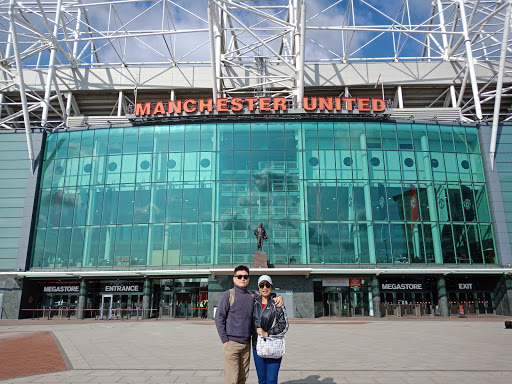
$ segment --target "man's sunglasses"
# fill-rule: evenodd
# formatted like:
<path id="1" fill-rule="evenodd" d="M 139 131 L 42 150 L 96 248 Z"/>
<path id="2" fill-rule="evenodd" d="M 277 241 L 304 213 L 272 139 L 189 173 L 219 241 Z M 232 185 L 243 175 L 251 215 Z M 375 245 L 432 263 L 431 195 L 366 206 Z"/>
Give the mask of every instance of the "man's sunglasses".
<path id="1" fill-rule="evenodd" d="M 235 275 L 236 278 L 240 280 L 242 279 L 247 280 L 249 279 L 249 275 Z"/>
<path id="2" fill-rule="evenodd" d="M 269 283 L 261 283 L 260 285 L 259 283 L 259 288 L 271 288 L 271 284 Z"/>

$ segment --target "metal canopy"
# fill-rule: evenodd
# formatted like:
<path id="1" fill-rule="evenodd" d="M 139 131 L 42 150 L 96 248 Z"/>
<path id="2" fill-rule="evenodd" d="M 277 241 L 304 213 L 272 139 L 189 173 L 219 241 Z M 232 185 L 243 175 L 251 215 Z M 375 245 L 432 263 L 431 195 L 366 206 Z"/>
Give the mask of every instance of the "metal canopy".
<path id="1" fill-rule="evenodd" d="M 293 107 L 300 108 L 303 96 L 317 91 L 313 85 L 319 80 L 309 77 L 306 69 L 319 65 L 318 78 L 324 78 L 324 68 L 363 63 L 411 63 L 422 66 L 436 62 L 451 63 L 458 69 L 451 82 L 430 86 L 428 95 L 415 91 L 415 83 L 401 84 L 392 71 L 387 72 L 385 64 L 364 89 L 378 96 L 382 92 L 394 107 L 401 109 L 435 107 L 460 108 L 464 122 L 492 121 L 490 156 L 494 155 L 498 122 L 512 120 L 512 83 L 507 65 L 512 53 L 509 32 L 512 1 L 459 0 L 427 2 L 423 0 L 366 1 L 362 0 L 278 0 L 268 1 L 246 0 L 105 0 L 34 0 L 24 1 L 11 0 L 0 3 L 0 129 L 25 129 L 31 159 L 31 130 L 36 127 L 57 128 L 66 126 L 69 116 L 124 116 L 138 99 L 151 97 L 144 84 L 152 77 L 145 69 L 156 67 L 173 69 L 193 83 L 196 69 L 207 69 L 208 86 L 200 89 L 185 85 L 177 87 L 172 78 L 159 86 L 159 91 L 171 99 L 185 90 L 208 98 L 256 95 L 285 96 Z M 62 75 L 92 84 L 98 82 L 97 74 L 105 70 L 128 79 L 129 86 L 114 90 L 115 77 L 100 80 L 94 97 L 77 86 L 63 87 Z M 346 81 L 343 87 L 333 87 L 332 92 L 348 95 L 362 90 Z M 490 76 L 480 77 L 481 68 L 491 72 Z M 26 77 L 35 70 L 38 76 Z M 343 78 L 343 70 L 334 75 Z"/>
<path id="2" fill-rule="evenodd" d="M 454 265 L 454 268 L 392 268 L 334 268 L 330 269 L 320 268 L 254 268 L 250 270 L 253 275 L 269 274 L 276 275 L 302 275 L 307 277 L 311 275 L 319 276 L 340 275 L 352 276 L 395 275 L 463 275 L 508 275 L 512 274 L 512 268 L 492 267 L 482 268 L 468 267 L 462 268 Z M 15 278 L 65 278 L 69 279 L 78 278 L 123 277 L 174 277 L 195 275 L 196 276 L 233 276 L 233 268 L 206 268 L 204 269 L 168 269 L 126 270 L 122 271 L 114 270 L 88 270 L 66 271 L 37 271 L 15 272 L 0 272 L 0 276 L 7 276 Z"/>

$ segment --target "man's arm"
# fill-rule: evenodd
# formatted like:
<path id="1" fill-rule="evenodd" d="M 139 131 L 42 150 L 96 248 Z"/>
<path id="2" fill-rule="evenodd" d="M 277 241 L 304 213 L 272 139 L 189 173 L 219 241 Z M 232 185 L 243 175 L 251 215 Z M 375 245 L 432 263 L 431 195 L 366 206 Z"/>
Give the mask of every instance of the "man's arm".
<path id="1" fill-rule="evenodd" d="M 274 302 L 277 307 L 283 307 L 284 305 L 283 299 L 282 296 L 278 296 L 274 298 Z"/>
<path id="2" fill-rule="evenodd" d="M 229 290 L 223 294 L 219 300 L 217 309 L 215 317 L 215 321 L 218 333 L 221 340 L 224 345 L 229 341 L 228 336 L 226 330 L 226 323 L 227 317 L 229 310 Z"/>

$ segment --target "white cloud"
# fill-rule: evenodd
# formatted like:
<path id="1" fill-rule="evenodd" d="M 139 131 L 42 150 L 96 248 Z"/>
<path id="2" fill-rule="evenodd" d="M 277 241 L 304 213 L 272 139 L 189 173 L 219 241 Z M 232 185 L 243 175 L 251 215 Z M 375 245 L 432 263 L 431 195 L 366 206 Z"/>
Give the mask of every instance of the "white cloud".
<path id="1" fill-rule="evenodd" d="M 112 33 L 118 29 L 120 34 L 124 32 L 124 26 L 131 31 L 146 31 L 208 29 L 208 0 L 160 0 L 133 2 L 103 2 L 106 4 L 87 7 L 87 4 L 97 3 L 102 0 L 83 0 L 95 36 Z M 129 39 L 121 38 L 112 41 L 101 39 L 94 42 L 98 51 L 98 55 L 102 63 L 137 62 L 170 62 L 172 55 L 178 61 L 190 52 L 182 61 L 210 61 L 209 33 L 203 32 L 169 35 L 147 36 Z M 354 0 L 355 10 L 347 9 L 350 1 L 322 0 L 306 0 L 307 20 L 320 12 L 318 16 L 308 22 L 309 26 L 330 26 L 353 25 L 352 12 L 357 26 L 391 25 L 394 18 L 402 21 L 403 0 Z M 370 42 L 378 33 L 369 31 L 344 32 L 348 58 L 392 57 L 394 53 L 394 45 L 404 44 L 399 56 L 420 56 L 422 48 L 421 43 L 403 34 L 395 34 L 395 43 L 390 32 Z M 307 40 L 306 60 L 332 59 L 343 55 L 342 32 L 308 30 L 307 37 L 319 43 L 322 47 Z M 412 24 L 422 24 L 429 18 L 432 2 L 423 0 L 409 0 L 409 12 L 405 14 L 404 24 L 408 23 L 409 14 Z M 273 31 L 258 31 L 256 27 L 277 27 L 275 23 L 267 21 L 263 22 L 259 16 L 242 10 L 234 10 L 233 14 L 260 36 L 267 37 L 272 35 Z M 31 23 L 44 33 L 49 34 L 48 29 L 41 17 L 28 13 L 24 13 Z M 65 3 L 65 9 L 72 13 L 64 17 L 69 21 L 68 30 L 70 37 L 75 24 L 74 18 L 76 9 L 72 3 Z M 5 17 L 1 20 L 0 31 L 0 43 L 5 51 L 9 21 Z M 254 44 L 255 40 L 248 31 L 238 35 L 241 46 Z M 250 5 L 288 5 L 288 0 L 249 2 Z M 36 39 L 19 36 L 21 49 L 26 49 Z M 448 23 L 452 21 L 455 13 L 453 5 L 445 2 L 448 8 L 445 16 Z M 500 21 L 496 19 L 489 24 L 488 29 L 494 32 L 501 26 Z M 89 46 L 82 56 L 85 65 L 91 61 Z M 279 51 L 280 38 L 269 43 L 273 50 Z M 267 48 L 260 47 L 257 52 L 269 57 L 273 56 Z M 482 8 L 476 15 L 475 23 L 482 19 L 486 10 Z M 49 54 L 47 49 L 41 56 L 41 64 L 47 62 Z M 37 55 L 25 60 L 25 63 L 36 64 Z M 82 24 L 81 33 L 84 38 L 88 32 L 86 26 Z M 420 41 L 424 41 L 424 35 L 412 35 Z M 53 21 L 54 15 L 49 9 L 47 17 Z M 275 16 L 284 20 L 286 11 Z M 85 42 L 80 42 L 79 53 L 85 46 Z M 18 27 L 18 33 L 27 32 L 24 28 Z M 64 38 L 63 31 L 59 30 L 59 39 Z M 64 50 L 68 49 L 67 44 L 61 44 Z M 501 40 L 501 33 L 495 37 Z M 478 44 L 474 44 L 478 53 Z M 367 42 L 371 43 L 361 49 Z M 434 22 L 439 22 L 437 16 Z"/>

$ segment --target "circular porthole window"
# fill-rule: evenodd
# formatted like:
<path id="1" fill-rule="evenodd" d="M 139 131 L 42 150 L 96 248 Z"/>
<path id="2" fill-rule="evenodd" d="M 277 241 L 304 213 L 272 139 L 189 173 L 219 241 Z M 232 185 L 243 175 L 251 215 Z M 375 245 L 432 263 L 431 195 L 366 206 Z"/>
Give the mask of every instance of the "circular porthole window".
<path id="1" fill-rule="evenodd" d="M 167 163 L 167 167 L 170 169 L 174 169 L 176 166 L 176 161 L 175 161 L 171 159 L 171 161 L 170 159 Z"/>
<path id="2" fill-rule="evenodd" d="M 140 165 L 141 169 L 146 170 L 150 167 L 150 163 L 146 160 L 142 161 Z"/>
<path id="3" fill-rule="evenodd" d="M 91 164 L 87 164 L 84 166 L 84 170 L 86 173 L 90 173 L 92 168 Z"/>
<path id="4" fill-rule="evenodd" d="M 114 171 L 117 169 L 117 163 L 113 162 L 112 162 L 110 163 L 109 163 L 108 167 L 109 171 L 113 172 Z"/>
<path id="5" fill-rule="evenodd" d="M 315 157 L 311 157 L 309 160 L 309 164 L 314 167 L 315 165 L 316 167 L 319 163 L 319 160 Z"/>
<path id="6" fill-rule="evenodd" d="M 202 159 L 200 163 L 201 167 L 206 168 L 210 166 L 210 160 L 208 159 Z"/>
<path id="7" fill-rule="evenodd" d="M 467 160 L 463 160 L 461 163 L 462 168 L 467 169 L 465 170 L 469 169 L 470 166 L 468 161 Z"/>
<path id="8" fill-rule="evenodd" d="M 62 175 L 64 169 L 62 168 L 64 167 L 58 166 L 55 169 L 55 174 L 60 175 Z"/>
<path id="9" fill-rule="evenodd" d="M 439 163 L 437 159 L 431 159 L 431 165 L 434 169 L 435 168 L 439 167 Z"/>
<path id="10" fill-rule="evenodd" d="M 370 161 L 372 165 L 376 167 L 380 165 L 380 160 L 378 158 L 374 157 L 370 160 Z"/>
<path id="11" fill-rule="evenodd" d="M 344 158 L 343 162 L 345 166 L 350 167 L 352 164 L 352 159 L 349 157 L 345 157 L 347 158 Z"/>
<path id="12" fill-rule="evenodd" d="M 404 164 L 408 167 L 412 167 L 414 164 L 414 163 L 413 159 L 409 158 L 407 158 L 404 160 Z"/>

